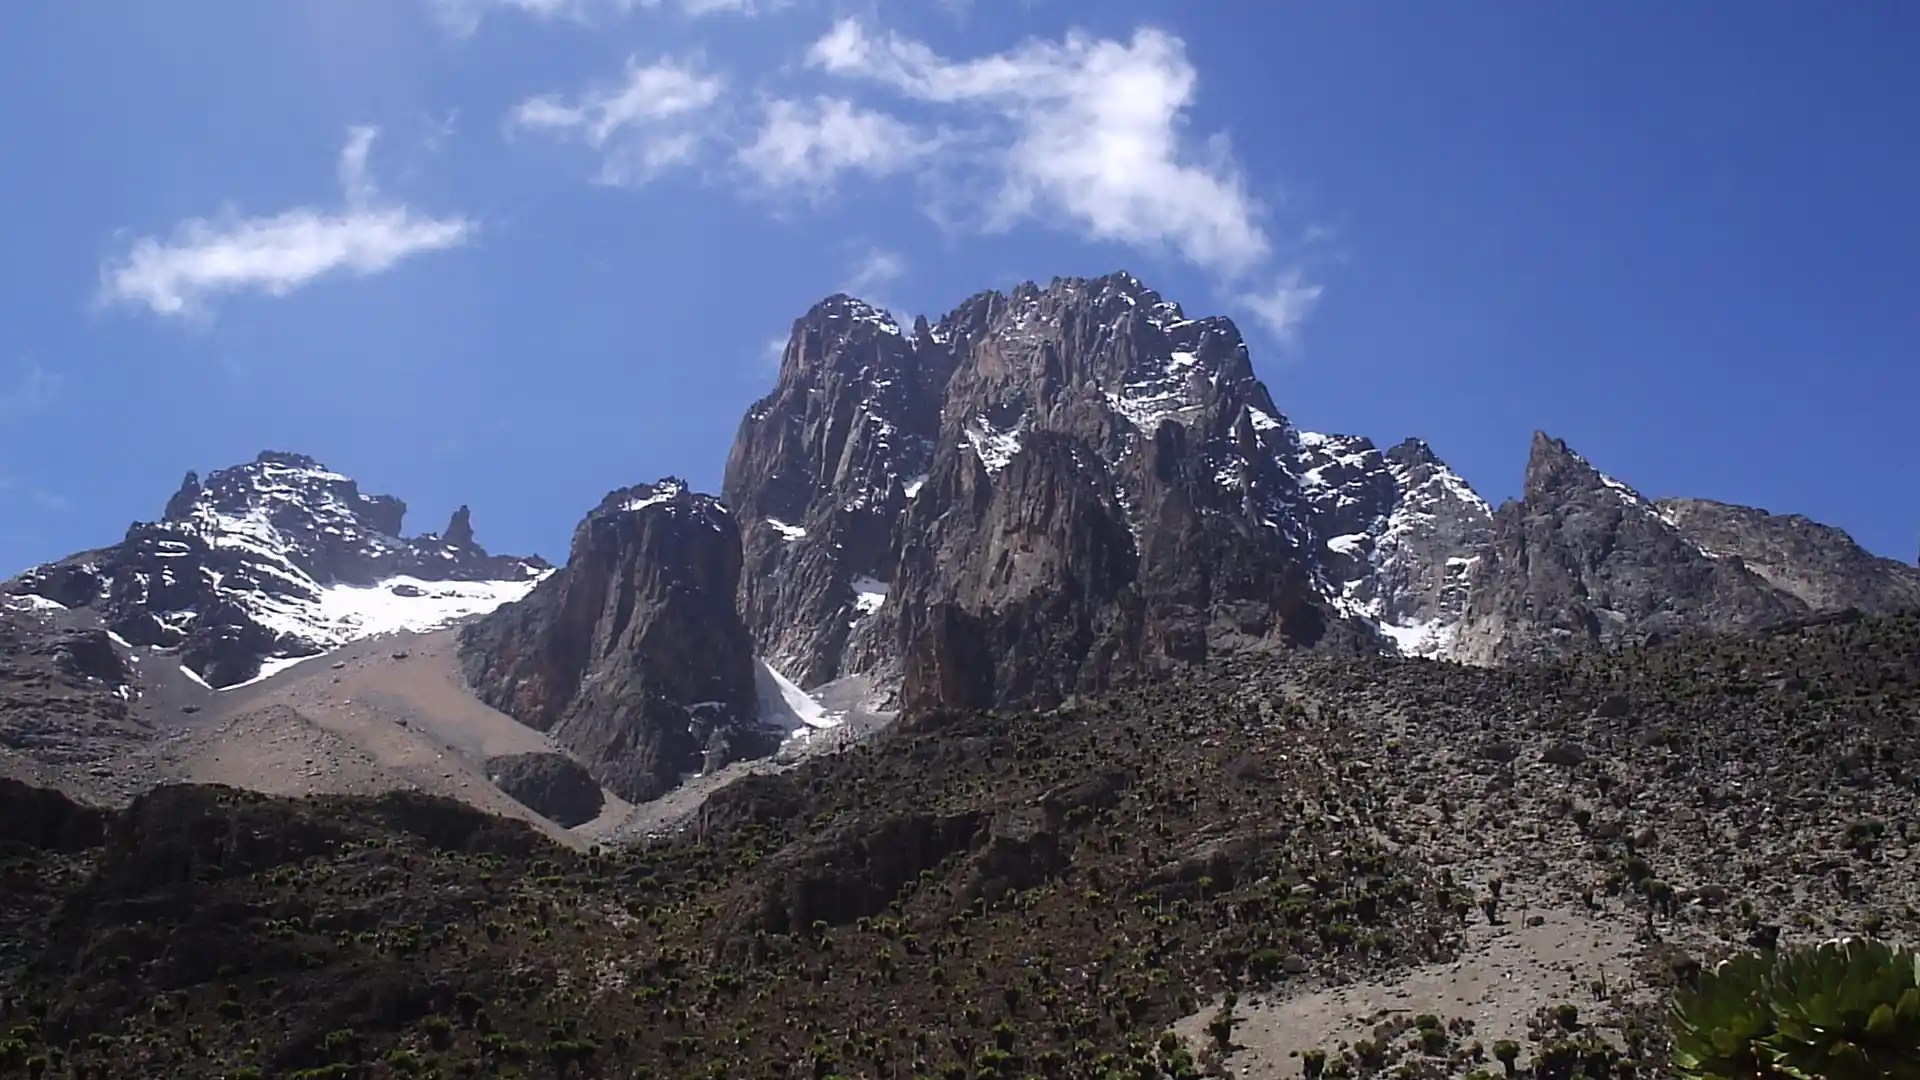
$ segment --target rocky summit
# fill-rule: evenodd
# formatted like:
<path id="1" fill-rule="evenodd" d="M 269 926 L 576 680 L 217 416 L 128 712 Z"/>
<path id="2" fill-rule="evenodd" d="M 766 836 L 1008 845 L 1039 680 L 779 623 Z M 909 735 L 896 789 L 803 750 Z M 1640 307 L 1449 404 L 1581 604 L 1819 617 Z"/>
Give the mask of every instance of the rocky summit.
<path id="1" fill-rule="evenodd" d="M 526 598 L 471 623 L 460 635 L 460 666 L 475 694 L 511 717 L 552 735 L 575 753 L 600 782 L 629 801 L 656 799 L 684 777 L 772 751 L 781 734 L 760 723 L 753 643 L 734 605 L 743 554 L 734 518 L 720 502 L 669 479 L 613 491 L 576 527 L 566 565 L 536 586 Z"/>
<path id="2" fill-rule="evenodd" d="M 1485 534 L 1491 511 L 1425 444 L 1411 440 L 1383 453 L 1367 440 L 1299 430 L 1275 407 L 1230 319 L 1193 318 L 1125 272 L 976 295 L 945 316 L 904 329 L 888 315 L 847 296 L 829 297 L 796 323 L 775 390 L 748 411 L 729 459 L 724 494 L 741 515 L 748 554 L 742 612 L 767 658 L 807 686 L 863 671 L 920 699 L 983 704 L 1048 703 L 1239 650 L 1290 647 L 1435 651 L 1459 606 L 1462 569 Z"/>
<path id="3" fill-rule="evenodd" d="M 264 451 L 251 462 L 201 477 L 190 471 L 158 521 L 133 524 L 119 543 L 29 570 L 4 586 L 8 593 L 33 596 L 65 608 L 95 610 L 105 628 L 127 645 L 176 651 L 185 669 L 214 688 L 239 684 L 269 670 L 367 636 L 446 623 L 519 597 L 550 567 L 541 559 L 491 555 L 476 543 L 467 508 L 460 507 L 443 533 L 401 536 L 406 504 L 393 496 L 363 494 L 354 481 L 303 455 Z"/>
<path id="4" fill-rule="evenodd" d="M 1536 432 L 1526 472 L 1523 497 L 1496 512 L 1489 542 L 1473 559 L 1466 583 L 1467 603 L 1447 657 L 1473 663 L 1512 662 L 1649 640 L 1688 631 L 1743 632 L 1820 613 L 1844 610 L 1895 611 L 1916 607 L 1918 570 L 1865 552 L 1842 532 L 1799 518 L 1698 500 L 1651 500 L 1600 471 L 1561 441 Z"/>

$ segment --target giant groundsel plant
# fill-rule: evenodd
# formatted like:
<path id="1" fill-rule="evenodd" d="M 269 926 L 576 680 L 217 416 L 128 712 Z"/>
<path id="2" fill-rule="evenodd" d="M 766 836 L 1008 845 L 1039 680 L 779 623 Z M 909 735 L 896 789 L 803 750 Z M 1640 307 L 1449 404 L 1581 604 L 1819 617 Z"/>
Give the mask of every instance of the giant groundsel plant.
<path id="1" fill-rule="evenodd" d="M 1849 937 L 1812 946 L 1738 956 L 1703 974 L 1697 986 L 1676 994 L 1672 1014 L 1673 1065 L 1678 1075 L 1696 1080 L 1920 1080 L 1920 954 L 1906 947 Z"/>

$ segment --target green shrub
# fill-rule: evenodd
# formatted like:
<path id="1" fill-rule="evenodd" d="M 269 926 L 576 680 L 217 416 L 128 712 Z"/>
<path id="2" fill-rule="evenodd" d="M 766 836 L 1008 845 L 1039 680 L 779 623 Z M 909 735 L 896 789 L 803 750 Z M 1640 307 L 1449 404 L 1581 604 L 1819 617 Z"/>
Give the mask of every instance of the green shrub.
<path id="1" fill-rule="evenodd" d="M 1806 1076 L 1831 1080 L 1920 1079 L 1920 953 L 1868 939 L 1850 938 L 1768 954 L 1746 953 L 1703 973 L 1698 986 L 1678 993 L 1672 1007 L 1673 1065 L 1679 1075 L 1697 1080 L 1797 1080 Z"/>

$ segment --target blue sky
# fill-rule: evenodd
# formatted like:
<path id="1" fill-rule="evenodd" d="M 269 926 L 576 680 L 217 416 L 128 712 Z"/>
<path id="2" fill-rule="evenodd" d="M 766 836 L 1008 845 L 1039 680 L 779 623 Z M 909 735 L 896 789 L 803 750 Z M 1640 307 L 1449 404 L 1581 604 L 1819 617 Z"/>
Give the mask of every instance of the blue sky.
<path id="1" fill-rule="evenodd" d="M 184 472 L 235 463 L 263 448 L 303 450 L 412 505 L 411 529 L 437 528 L 461 501 L 491 548 L 562 556 L 572 524 L 609 488 L 673 472 L 713 490 L 741 413 L 772 381 L 769 346 L 813 300 L 847 286 L 902 313 L 940 313 L 978 289 L 1128 268 L 1194 313 L 1232 314 L 1280 406 L 1302 425 L 1393 440 L 1422 435 L 1493 501 L 1516 493 L 1531 430 L 1544 427 L 1646 494 L 1695 494 L 1801 513 L 1840 525 L 1878 552 L 1911 560 L 1919 537 L 1920 149 L 1920 7 L 1901 3 L 1378 4 L 1019 0 L 150 0 L 18 0 L 0 15 L 0 567 L 8 570 L 116 539 L 131 520 L 153 518 Z"/>

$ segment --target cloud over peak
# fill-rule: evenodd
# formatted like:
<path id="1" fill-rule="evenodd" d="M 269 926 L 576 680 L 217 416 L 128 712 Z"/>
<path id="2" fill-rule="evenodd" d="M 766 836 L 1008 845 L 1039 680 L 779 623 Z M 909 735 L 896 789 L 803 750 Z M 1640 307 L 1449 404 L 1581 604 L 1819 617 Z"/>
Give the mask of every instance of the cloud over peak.
<path id="1" fill-rule="evenodd" d="M 571 101 L 552 94 L 526 99 L 514 108 L 508 120 L 512 128 L 580 142 L 602 153 L 601 181 L 622 184 L 644 182 L 670 167 L 690 160 L 709 131 L 706 115 L 726 90 L 726 79 L 703 71 L 698 59 L 668 57 L 647 64 L 631 56 L 620 79 L 586 90 Z"/>
<path id="2" fill-rule="evenodd" d="M 141 237 L 122 255 L 102 264 L 100 296 L 106 300 L 145 306 L 161 316 L 203 315 L 212 299 L 222 294 L 250 292 L 282 297 L 336 270 L 363 276 L 380 273 L 413 256 L 463 245 L 476 232 L 478 225 L 465 217 L 433 217 L 399 203 L 384 203 L 368 172 L 368 156 L 377 131 L 371 127 L 351 127 L 336 167 L 345 205 L 336 211 L 302 206 L 269 216 L 243 217 L 230 211 L 217 218 L 190 218 L 177 225 L 169 238 Z"/>
<path id="3" fill-rule="evenodd" d="M 858 20 L 844 19 L 816 41 L 807 54 L 809 64 L 833 75 L 875 82 L 917 102 L 960 110 L 987 148 L 999 176 L 986 224 L 1001 229 L 1022 218 L 1072 221 L 1094 238 L 1137 246 L 1170 248 L 1197 265 L 1234 277 L 1258 266 L 1270 253 L 1260 205 L 1250 194 L 1223 138 L 1196 148 L 1188 146 L 1182 131 L 1198 80 L 1180 39 L 1146 28 L 1124 42 L 1071 33 L 1059 42 L 1031 41 L 1008 51 L 960 62 L 944 58 L 922 43 L 892 35 L 874 36 Z"/>

